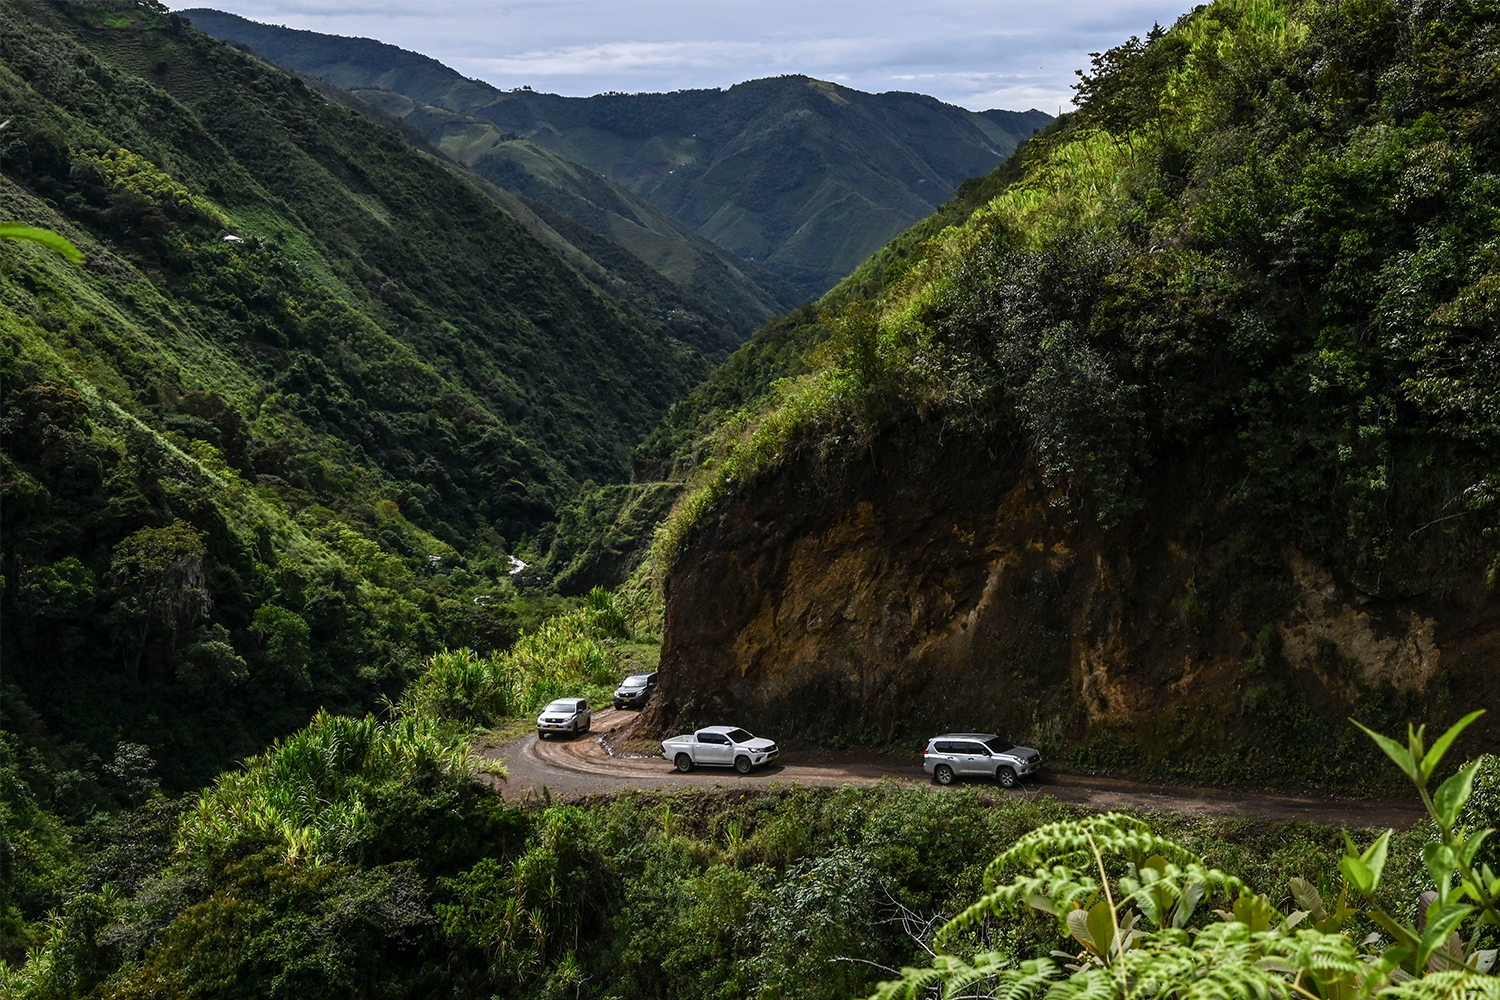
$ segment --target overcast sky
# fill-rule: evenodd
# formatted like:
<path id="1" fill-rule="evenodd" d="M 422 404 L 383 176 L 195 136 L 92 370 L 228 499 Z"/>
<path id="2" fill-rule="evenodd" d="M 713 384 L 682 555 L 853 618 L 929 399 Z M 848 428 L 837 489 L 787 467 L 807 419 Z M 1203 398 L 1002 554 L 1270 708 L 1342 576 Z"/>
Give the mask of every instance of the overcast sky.
<path id="1" fill-rule="evenodd" d="M 336 34 L 371 37 L 431 56 L 464 74 L 506 89 L 522 86 L 577 97 L 608 91 L 639 92 L 726 86 L 750 79 L 797 72 L 871 92 L 912 90 L 976 110 L 1037 108 L 1053 114 L 1070 103 L 1074 70 L 1088 66 L 1088 53 L 1145 33 L 1157 20 L 1168 27 L 1192 4 L 1183 0 L 703 0 L 223 0 L 171 1 L 173 9 L 210 5 L 259 21 Z"/>

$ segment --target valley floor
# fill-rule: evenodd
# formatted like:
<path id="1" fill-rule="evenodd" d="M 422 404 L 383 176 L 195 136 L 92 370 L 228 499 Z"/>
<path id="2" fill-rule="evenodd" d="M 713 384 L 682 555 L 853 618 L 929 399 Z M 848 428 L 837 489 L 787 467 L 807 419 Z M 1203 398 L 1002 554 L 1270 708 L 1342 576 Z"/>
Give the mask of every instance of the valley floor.
<path id="1" fill-rule="evenodd" d="M 608 709 L 593 715 L 593 732 L 574 738 L 539 740 L 534 733 L 483 751 L 487 757 L 505 761 L 508 779 L 493 779 L 507 799 L 522 799 L 542 792 L 566 800 L 657 788 L 716 790 L 793 785 L 835 787 L 844 785 L 869 786 L 887 782 L 931 785 L 935 794 L 944 790 L 932 785 L 914 755 L 786 747 L 777 763 L 743 776 L 728 768 L 701 767 L 683 775 L 662 757 L 633 754 L 629 748 L 636 712 Z M 1426 815 L 1417 801 L 1374 799 L 1331 799 L 1178 786 L 1064 772 L 1045 767 L 1039 777 L 1014 790 L 993 789 L 996 795 L 1047 796 L 1095 810 L 1130 810 L 1315 823 L 1353 828 L 1411 828 Z"/>

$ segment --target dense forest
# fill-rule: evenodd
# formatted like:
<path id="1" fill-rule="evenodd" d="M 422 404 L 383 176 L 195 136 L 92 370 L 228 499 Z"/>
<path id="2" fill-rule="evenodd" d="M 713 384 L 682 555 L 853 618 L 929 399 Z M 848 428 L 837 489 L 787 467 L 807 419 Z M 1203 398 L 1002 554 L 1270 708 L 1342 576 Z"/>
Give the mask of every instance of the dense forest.
<path id="1" fill-rule="evenodd" d="M 1481 724 L 1465 732 L 1493 686 L 1500 10 L 1482 0 L 1222 0 L 1097 56 L 1078 84 L 1078 108 L 896 240 L 820 301 L 767 326 L 703 382 L 708 364 L 660 323 L 601 293 L 455 166 L 151 2 L 0 5 L 0 180 L 6 217 L 61 234 L 85 253 L 0 238 L 0 995 L 28 1000 L 110 997 L 1500 998 L 1500 772 Z M 1404 833 L 1254 821 L 1087 813 L 1046 797 L 890 782 L 872 788 L 667 791 L 579 799 L 511 787 L 495 748 L 529 730 L 539 705 L 563 693 L 607 700 L 613 681 L 661 655 L 662 685 L 644 724 L 681 719 L 738 651 L 689 669 L 683 607 L 701 638 L 766 574 L 732 576 L 726 591 L 703 568 L 776 553 L 810 497 L 831 517 L 922 512 L 916 495 L 989 504 L 996 524 L 1040 525 L 1016 548 L 1022 587 L 991 587 L 989 607 L 1039 606 L 1050 578 L 1024 552 L 1061 559 L 1058 538 L 1084 553 L 1094 578 L 1109 579 L 1111 558 L 1174 546 L 1186 577 L 1165 574 L 1167 599 L 1122 576 L 1107 608 L 1159 618 L 1164 636 L 1212 652 L 1232 683 L 1178 672 L 1160 689 L 1187 699 L 1166 721 L 1199 722 L 1175 743 L 1143 741 L 1111 716 L 1132 675 L 1074 697 L 1069 678 L 1048 682 L 1062 708 L 1037 733 L 1076 767 L 1156 766 L 1155 775 L 1232 781 L 1333 779 L 1335 791 L 1398 787 L 1430 818 Z M 1442 619 L 1426 689 L 1367 675 L 1347 647 L 1284 627 L 1291 550 L 1335 580 L 1298 614 L 1342 622 L 1346 603 L 1401 624 Z M 980 543 L 937 503 L 943 538 L 914 534 L 912 567 Z M 893 706 L 908 722 L 932 705 L 902 698 L 828 701 L 852 728 Z M 1354 702 L 1317 701 L 1294 668 L 1294 639 Z M 859 623 L 846 568 L 812 546 L 815 584 L 837 589 L 846 620 Z M 1412 728 L 1404 740 L 1360 732 L 1335 714 L 1402 729 L 1406 712 L 1450 721 L 1448 730 Z M 1016 481 L 1011 517 L 994 517 L 993 481 Z M 927 478 L 881 493 L 910 460 Z M 985 620 L 967 608 L 929 631 Z"/>

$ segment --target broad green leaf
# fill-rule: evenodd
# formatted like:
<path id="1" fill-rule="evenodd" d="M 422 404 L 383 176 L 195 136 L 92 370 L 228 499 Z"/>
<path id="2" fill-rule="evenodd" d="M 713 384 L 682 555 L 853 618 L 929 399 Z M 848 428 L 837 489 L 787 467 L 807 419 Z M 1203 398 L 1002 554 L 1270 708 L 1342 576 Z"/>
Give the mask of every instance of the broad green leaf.
<path id="1" fill-rule="evenodd" d="M 1456 859 L 1452 850 L 1445 844 L 1430 842 L 1423 847 L 1423 858 L 1429 874 L 1439 893 L 1445 895 L 1451 883 Z"/>
<path id="2" fill-rule="evenodd" d="M 1368 850 L 1361 855 L 1361 859 L 1366 865 L 1371 873 L 1372 879 L 1371 891 L 1378 887 L 1388 855 L 1389 842 L 1393 832 L 1388 828 Z"/>
<path id="3" fill-rule="evenodd" d="M 1290 881 L 1290 891 L 1295 904 L 1299 909 L 1308 911 L 1314 921 L 1318 922 L 1326 919 L 1326 914 L 1321 897 L 1316 887 L 1309 881 L 1300 877 L 1293 877 Z"/>
<path id="4" fill-rule="evenodd" d="M 1374 882 L 1372 873 L 1368 867 L 1361 859 L 1346 854 L 1339 862 L 1340 870 L 1350 885 L 1358 892 L 1363 895 L 1368 895 L 1372 890 Z"/>
<path id="5" fill-rule="evenodd" d="M 66 238 L 51 231 L 13 222 L 0 222 L 0 238 L 16 239 L 36 243 L 58 252 L 76 263 L 81 263 L 85 256 Z"/>
<path id="6" fill-rule="evenodd" d="M 1235 920 L 1248 926 L 1252 931 L 1257 933 L 1266 931 L 1282 922 L 1282 916 L 1265 895 L 1253 895 L 1247 892 L 1243 894 L 1233 903 L 1233 915 Z"/>
<path id="7" fill-rule="evenodd" d="M 1033 893 L 1027 897 L 1026 902 L 1035 909 L 1057 916 L 1058 911 L 1055 905 L 1047 896 Z"/>
<path id="8" fill-rule="evenodd" d="M 1477 831 L 1465 841 L 1458 851 L 1458 860 L 1462 866 L 1472 868 L 1478 852 L 1485 842 L 1495 831 L 1489 827 Z M 1493 873 L 1488 870 L 1488 866 L 1484 866 L 1476 875 L 1487 883 L 1489 879 L 1493 877 Z"/>
<path id="9" fill-rule="evenodd" d="M 1184 886 L 1181 897 L 1172 920 L 1172 926 L 1178 928 L 1185 927 L 1192 917 L 1197 905 L 1203 898 L 1206 892 L 1206 883 L 1196 879 L 1188 881 Z"/>
<path id="10" fill-rule="evenodd" d="M 1457 772 L 1442 783 L 1433 797 L 1433 804 L 1437 817 L 1444 827 L 1451 829 L 1472 793 L 1475 775 L 1482 763 L 1480 758 L 1467 763 Z"/>
<path id="11" fill-rule="evenodd" d="M 1113 948 L 1115 934 L 1113 910 L 1107 900 L 1099 900 L 1087 913 L 1087 928 L 1101 955 L 1107 957 Z"/>
<path id="12" fill-rule="evenodd" d="M 1420 783 L 1418 766 L 1411 752 L 1392 739 L 1377 733 L 1361 724 L 1355 720 L 1351 719 L 1352 723 L 1374 740 L 1377 744 L 1401 769 L 1411 779 Z"/>
<path id="13" fill-rule="evenodd" d="M 1443 757 L 1456 739 L 1474 721 L 1484 714 L 1484 710 L 1476 710 L 1463 717 L 1437 739 L 1421 761 L 1421 770 L 1424 779 L 1429 778 L 1439 765 Z"/>
<path id="14" fill-rule="evenodd" d="M 1080 943 L 1098 954 L 1098 949 L 1089 929 L 1088 922 L 1088 912 L 1081 909 L 1073 909 L 1068 912 L 1065 919 L 1071 936 Z"/>

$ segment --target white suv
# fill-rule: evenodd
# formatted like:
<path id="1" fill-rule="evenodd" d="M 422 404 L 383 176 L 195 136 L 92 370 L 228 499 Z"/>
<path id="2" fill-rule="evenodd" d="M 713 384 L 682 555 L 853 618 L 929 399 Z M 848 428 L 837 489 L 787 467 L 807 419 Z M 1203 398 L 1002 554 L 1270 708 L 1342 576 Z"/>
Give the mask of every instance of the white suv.
<path id="1" fill-rule="evenodd" d="M 1015 787 L 1022 777 L 1032 774 L 1039 766 L 1041 754 L 1035 749 L 1013 745 L 993 734 L 951 733 L 932 738 L 924 750 L 923 767 L 941 785 L 951 784 L 956 777 L 977 777 L 992 778 L 1005 788 Z"/>
<path id="2" fill-rule="evenodd" d="M 586 699 L 557 699 L 548 704 L 542 711 L 537 720 L 536 726 L 539 738 L 545 739 L 550 733 L 568 733 L 572 736 L 576 736 L 581 732 L 588 732 L 591 727 L 591 713 Z"/>

